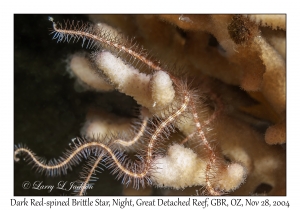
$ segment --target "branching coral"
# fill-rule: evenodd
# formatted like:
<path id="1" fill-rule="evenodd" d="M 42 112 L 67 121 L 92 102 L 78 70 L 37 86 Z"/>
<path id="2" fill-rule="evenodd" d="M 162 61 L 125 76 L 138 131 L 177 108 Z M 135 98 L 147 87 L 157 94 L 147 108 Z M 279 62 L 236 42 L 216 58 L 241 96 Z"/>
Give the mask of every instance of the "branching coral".
<path id="1" fill-rule="evenodd" d="M 18 146 L 15 151 L 16 161 L 18 155 L 25 154 L 38 169 L 52 175 L 66 173 L 68 168 L 78 163 L 82 156 L 88 157 L 94 156 L 89 163 L 86 171 L 80 179 L 86 186 L 92 178 L 97 167 L 101 162 L 108 168 L 112 168 L 113 173 L 126 185 L 140 186 L 151 185 L 176 189 L 182 189 L 194 186 L 203 187 L 205 194 L 220 195 L 224 193 L 241 194 L 257 193 L 256 188 L 264 182 L 272 187 L 270 194 L 285 194 L 285 153 L 278 147 L 267 145 L 263 140 L 263 135 L 253 129 L 253 124 L 258 121 L 240 112 L 247 104 L 240 99 L 232 101 L 238 94 L 229 87 L 198 72 L 200 70 L 229 84 L 239 85 L 247 91 L 260 90 L 275 112 L 277 119 L 283 120 L 285 108 L 285 91 L 284 87 L 285 75 L 284 61 L 260 34 L 260 28 L 248 18 L 239 15 L 209 16 L 198 15 L 192 16 L 161 15 L 161 19 L 170 22 L 187 31 L 182 31 L 162 21 L 155 16 L 139 16 L 135 17 L 136 26 L 124 26 L 121 30 L 130 35 L 137 26 L 142 38 L 134 41 L 126 39 L 105 24 L 99 26 L 66 21 L 65 25 L 53 23 L 53 37 L 59 41 L 77 41 L 81 39 L 88 48 L 94 49 L 91 58 L 94 66 L 89 66 L 86 59 L 79 55 L 73 56 L 70 67 L 79 81 L 92 90 L 108 91 L 114 88 L 123 93 L 132 97 L 141 106 L 138 120 L 134 120 L 133 129 L 129 129 L 128 120 L 111 123 L 115 117 L 108 115 L 100 117 L 97 111 L 91 112 L 81 134 L 87 138 L 78 140 L 74 147 L 58 160 L 48 163 L 35 157 L 33 153 L 25 147 Z M 152 46 L 154 50 L 168 46 L 173 50 L 157 51 L 158 57 L 170 62 L 171 58 L 185 56 L 178 60 L 177 65 L 184 65 L 188 70 L 186 78 L 172 67 L 164 65 L 159 61 L 151 57 L 137 42 Z M 122 25 L 123 20 L 120 16 L 100 18 L 111 25 Z M 285 140 L 278 141 L 275 134 L 267 142 L 281 143 Z M 137 158 L 127 157 L 124 152 L 135 153 Z M 160 32 L 149 30 L 151 26 Z M 142 27 L 146 22 L 150 27 Z M 194 83 L 189 82 L 194 76 Z M 84 189 L 78 194 L 85 194 Z M 269 90 L 270 85 L 273 89 Z"/>
<path id="2" fill-rule="evenodd" d="M 216 52 L 211 52 L 217 60 L 220 65 L 212 65 L 204 69 L 205 73 L 220 79 L 229 84 L 239 85 L 244 89 L 249 92 L 257 91 L 261 92 L 271 107 L 277 114 L 281 120 L 285 120 L 286 100 L 286 92 L 285 94 L 286 82 L 285 55 L 283 57 L 281 52 L 285 51 L 281 49 L 285 47 L 285 35 L 282 34 L 282 31 L 268 31 L 270 35 L 265 39 L 261 33 L 259 26 L 256 22 L 261 22 L 265 26 L 269 26 L 278 29 L 278 28 L 285 29 L 285 15 L 266 15 L 256 16 L 250 15 L 249 19 L 241 15 L 233 15 L 191 16 L 187 15 L 192 22 L 186 23 L 182 21 L 174 15 L 169 16 L 161 16 L 165 19 L 176 24 L 183 29 L 209 32 L 218 40 L 219 46 L 225 51 L 224 54 L 225 57 L 215 56 Z M 277 37 L 280 33 L 281 39 L 277 41 L 277 46 L 281 44 L 281 47 L 273 47 L 273 42 L 271 37 Z M 205 54 L 201 51 L 205 49 L 198 48 L 196 55 Z M 192 60 L 197 59 L 191 56 Z M 257 20 L 253 23 L 252 20 Z"/>

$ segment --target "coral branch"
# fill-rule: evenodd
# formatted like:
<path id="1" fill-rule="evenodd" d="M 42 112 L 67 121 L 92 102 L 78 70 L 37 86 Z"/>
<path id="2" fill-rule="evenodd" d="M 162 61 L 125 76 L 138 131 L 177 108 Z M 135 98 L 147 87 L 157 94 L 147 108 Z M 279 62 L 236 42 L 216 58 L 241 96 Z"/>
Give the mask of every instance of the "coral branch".
<path id="1" fill-rule="evenodd" d="M 136 16 L 136 27 L 148 23 L 161 29 L 161 36 L 168 34 L 167 42 L 143 27 L 140 32 L 147 33 L 133 41 L 106 24 L 86 24 L 81 22 L 67 21 L 63 24 L 57 23 L 51 18 L 53 25 L 52 36 L 59 42 L 83 41 L 81 45 L 92 51 L 90 60 L 79 54 L 72 56 L 69 67 L 79 83 L 87 89 L 102 92 L 115 90 L 132 98 L 139 105 L 140 114 L 132 120 L 110 113 L 105 113 L 96 107 L 90 111 L 80 133 L 86 138 L 76 138 L 73 143 L 73 147 L 57 160 L 46 161 L 38 157 L 26 147 L 18 146 L 15 151 L 15 161 L 19 162 L 19 156 L 24 155 L 37 170 L 51 176 L 55 175 L 66 174 L 68 169 L 85 159 L 89 159 L 80 178 L 82 188 L 75 192 L 79 195 L 84 195 L 89 184 L 97 179 L 96 174 L 100 165 L 109 170 L 126 186 L 132 186 L 137 189 L 146 185 L 179 190 L 202 188 L 204 194 L 212 195 L 256 193 L 255 188 L 264 181 L 273 187 L 272 192 L 279 192 L 283 182 L 270 173 L 285 167 L 283 153 L 278 147 L 272 147 L 262 140 L 264 135 L 254 130 L 261 128 L 253 122 L 263 122 L 255 119 L 261 117 L 261 112 L 254 109 L 268 103 L 274 115 L 271 122 L 276 124 L 267 129 L 266 141 L 270 144 L 285 143 L 285 102 L 285 58 L 269 42 L 273 36 L 267 39 L 261 36 L 260 24 L 284 29 L 280 21 L 269 20 L 262 16 L 226 15 L 162 15 L 158 18 L 154 16 Z M 169 58 L 179 57 L 180 63 L 186 65 L 189 71 L 185 75 L 174 68 L 168 67 L 153 57 L 139 43 L 144 38 L 151 43 L 152 33 L 154 38 L 153 49 L 161 48 L 167 51 Z M 262 94 L 261 105 L 257 105 L 247 92 L 258 91 Z M 112 20 L 112 24 L 119 21 L 121 29 L 126 31 L 124 20 Z M 238 91 L 228 85 L 239 85 L 244 91 Z M 175 50 L 164 47 L 168 42 Z M 134 27 L 128 27 L 128 34 L 132 33 Z M 164 57 L 165 53 L 158 52 L 158 57 Z M 200 74 L 200 70 L 213 78 Z M 257 113 L 249 117 L 247 113 Z M 224 82 L 216 81 L 216 77 Z M 266 166 L 268 161 L 273 164 Z M 261 151 L 256 156 L 255 151 Z M 251 180 L 250 185 L 246 180 Z"/>

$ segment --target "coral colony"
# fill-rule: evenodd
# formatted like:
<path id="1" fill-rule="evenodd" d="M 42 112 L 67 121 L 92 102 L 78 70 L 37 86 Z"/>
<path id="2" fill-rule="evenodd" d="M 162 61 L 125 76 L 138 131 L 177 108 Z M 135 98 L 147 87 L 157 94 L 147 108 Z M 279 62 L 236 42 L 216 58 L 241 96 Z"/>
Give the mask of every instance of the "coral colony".
<path id="1" fill-rule="evenodd" d="M 116 90 L 133 98 L 139 106 L 138 117 L 131 122 L 123 120 L 112 114 L 100 115 L 98 111 L 88 115 L 87 120 L 82 130 L 82 138 L 74 138 L 72 148 L 67 150 L 62 157 L 48 161 L 37 156 L 26 146 L 17 145 L 15 151 L 15 162 L 22 156 L 41 173 L 51 176 L 69 173 L 69 169 L 80 162 L 89 160 L 80 178 L 82 188 L 77 191 L 78 196 L 86 194 L 86 186 L 95 179 L 100 166 L 107 169 L 126 186 L 132 186 L 136 189 L 147 186 L 152 186 L 171 189 L 175 191 L 193 187 L 194 192 L 207 195 L 239 194 L 244 195 L 258 194 L 257 188 L 266 185 L 271 189 L 260 193 L 268 195 L 285 195 L 285 152 L 283 147 L 274 144 L 285 144 L 285 50 L 281 43 L 285 40 L 285 15 L 270 16 L 256 15 L 174 15 L 146 16 L 138 15 L 125 18 L 119 16 L 89 17 L 98 24 L 88 24 L 69 20 L 61 24 L 49 18 L 53 25 L 52 37 L 59 42 L 71 43 L 81 41 L 83 46 L 93 51 L 89 59 L 82 54 L 75 54 L 70 60 L 70 68 L 80 83 L 88 89 L 101 92 Z M 144 39 L 154 43 L 153 49 L 169 49 L 165 45 L 170 44 L 175 49 L 164 53 L 158 52 L 158 56 L 167 59 L 184 57 L 178 61 L 179 66 L 183 62 L 187 70 L 183 73 L 177 69 L 166 65 L 152 56 L 135 40 L 129 39 L 108 24 L 118 27 L 128 35 L 137 28 Z M 250 107 L 237 97 L 241 92 L 258 103 Z M 262 120 L 270 123 L 269 128 L 260 133 L 255 127 Z M 236 94 L 229 85 L 240 86 L 243 90 Z M 130 18 L 134 19 L 135 29 L 127 23 Z M 105 23 L 98 23 L 102 17 Z M 147 43 L 140 37 L 140 43 Z"/>

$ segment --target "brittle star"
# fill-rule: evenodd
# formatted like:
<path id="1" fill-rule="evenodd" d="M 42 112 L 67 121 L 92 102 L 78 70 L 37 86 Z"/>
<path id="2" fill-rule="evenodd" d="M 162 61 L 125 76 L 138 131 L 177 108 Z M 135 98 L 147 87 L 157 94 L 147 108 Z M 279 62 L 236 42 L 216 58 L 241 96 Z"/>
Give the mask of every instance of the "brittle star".
<path id="1" fill-rule="evenodd" d="M 107 169 L 111 169 L 118 179 L 122 179 L 122 183 L 128 186 L 133 183 L 133 187 L 137 189 L 141 186 L 152 185 L 176 188 L 183 188 L 195 185 L 204 186 L 208 195 L 220 195 L 238 187 L 245 179 L 245 168 L 237 163 L 227 163 L 208 137 L 208 127 L 211 121 L 216 118 L 217 111 L 207 119 L 202 119 L 200 114 L 204 105 L 196 91 L 191 90 L 185 81 L 173 75 L 157 61 L 153 60 L 145 51 L 140 49 L 137 45 L 117 37 L 111 37 L 109 32 L 89 24 L 84 24 L 80 22 L 66 21 L 64 25 L 55 23 L 53 18 L 48 18 L 53 24 L 53 39 L 57 39 L 58 42 L 83 40 L 82 46 L 87 40 L 87 48 L 95 49 L 92 57 L 94 62 L 113 86 L 121 92 L 132 96 L 141 106 L 141 118 L 140 127 L 133 132 L 129 131 L 127 136 L 114 136 L 102 138 L 76 138 L 77 142 L 73 143 L 73 147 L 57 160 L 52 160 L 48 162 L 42 158 L 37 157 L 27 146 L 17 145 L 15 151 L 15 161 L 19 161 L 18 155 L 25 155 L 27 160 L 40 172 L 52 176 L 66 174 L 68 169 L 82 161 L 82 156 L 89 159 L 87 166 L 81 176 L 82 188 L 77 191 L 78 195 L 86 194 L 86 186 L 90 181 L 95 179 L 94 175 L 101 160 Z M 164 170 L 170 170 L 173 166 L 167 164 L 165 159 L 175 151 L 184 156 L 191 156 L 196 163 L 196 169 L 193 165 L 194 173 L 198 173 L 191 182 L 180 183 L 176 186 L 169 185 L 161 176 L 166 176 Z M 141 72 L 122 60 L 123 55 L 131 57 L 128 62 L 138 60 L 136 67 L 139 62 L 151 69 L 153 73 L 148 75 Z M 174 146 L 170 144 L 170 135 L 180 129 L 187 136 Z M 125 153 L 126 149 L 139 144 L 135 159 L 128 158 Z M 192 145 L 203 146 L 204 153 L 199 153 L 183 147 L 188 142 Z M 167 152 L 163 149 L 165 145 L 170 145 Z M 172 174 L 176 179 L 182 179 L 179 175 Z M 234 169 L 236 178 L 231 177 Z M 229 183 L 226 179 L 236 179 Z M 187 165 L 183 165 L 179 162 L 182 167 L 190 167 Z M 103 48 L 107 49 L 112 52 L 103 51 Z M 129 83 L 130 79 L 135 81 Z"/>

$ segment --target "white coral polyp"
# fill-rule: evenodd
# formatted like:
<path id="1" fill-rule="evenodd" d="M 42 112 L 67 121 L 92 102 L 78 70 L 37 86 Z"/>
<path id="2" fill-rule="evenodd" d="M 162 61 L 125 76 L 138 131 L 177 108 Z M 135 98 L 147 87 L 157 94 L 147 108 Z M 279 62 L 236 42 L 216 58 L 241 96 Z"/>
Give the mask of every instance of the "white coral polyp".
<path id="1" fill-rule="evenodd" d="M 181 145 L 175 144 L 169 148 L 167 156 L 158 159 L 154 161 L 154 165 L 158 168 L 152 173 L 152 179 L 156 184 L 157 186 L 164 187 L 171 187 L 177 189 L 182 189 L 190 186 L 199 185 L 205 185 L 205 181 L 204 176 L 202 176 L 205 172 L 206 162 L 198 158 L 197 156 L 191 149 L 185 148 Z"/>
<path id="2" fill-rule="evenodd" d="M 173 87 L 173 83 L 170 77 L 166 72 L 160 71 L 155 72 L 153 75 L 149 75 L 140 72 L 132 66 L 128 64 L 125 64 L 123 60 L 117 57 L 109 52 L 101 52 L 96 56 L 95 62 L 99 69 L 101 69 L 108 78 L 113 85 L 121 92 L 125 93 L 127 95 L 134 97 L 137 103 L 152 110 L 159 110 L 164 108 L 171 104 L 174 100 L 175 96 L 175 91 Z"/>
<path id="3" fill-rule="evenodd" d="M 70 68 L 71 69 L 73 74 L 75 74 L 77 78 L 89 87 L 97 91 L 103 92 L 106 91 L 112 91 L 114 88 L 106 82 L 103 78 L 98 76 L 94 70 L 90 67 L 89 61 L 82 56 L 78 55 L 75 55 L 71 57 Z"/>
<path id="4" fill-rule="evenodd" d="M 222 174 L 220 174 L 218 185 L 219 188 L 228 192 L 237 189 L 245 180 L 246 174 L 246 170 L 244 167 L 237 163 L 233 163 L 229 165 L 228 165 L 225 171 L 224 170 Z"/>
<path id="5" fill-rule="evenodd" d="M 156 106 L 159 107 L 163 108 L 172 103 L 175 96 L 175 91 L 172 85 L 173 83 L 169 75 L 165 72 L 161 71 L 156 71 L 152 78 L 151 84 L 152 94 L 152 98 L 155 103 Z"/>
<path id="6" fill-rule="evenodd" d="M 152 181 L 159 187 L 167 187 L 178 189 L 183 189 L 187 187 L 196 186 L 206 186 L 205 176 L 206 170 L 207 160 L 201 159 L 190 149 L 185 147 L 181 145 L 175 144 L 170 147 L 166 156 L 155 160 L 154 165 L 158 168 L 152 172 L 151 177 Z M 246 176 L 246 171 L 244 167 L 237 163 L 231 163 L 225 170 L 219 171 L 218 179 L 214 181 L 214 188 L 218 188 L 219 190 L 228 192 L 235 189 L 241 185 L 244 181 Z"/>
<path id="7" fill-rule="evenodd" d="M 114 84 L 119 91 L 124 93 L 127 95 L 131 96 L 141 105 L 147 107 L 151 107 L 151 95 L 148 90 L 149 84 L 151 78 L 150 76 L 140 72 L 133 67 L 129 65 L 124 63 L 122 59 L 118 58 L 114 55 L 109 52 L 101 52 L 96 57 L 95 61 L 99 69 L 101 69 L 106 76 L 108 77 L 112 84 Z"/>

